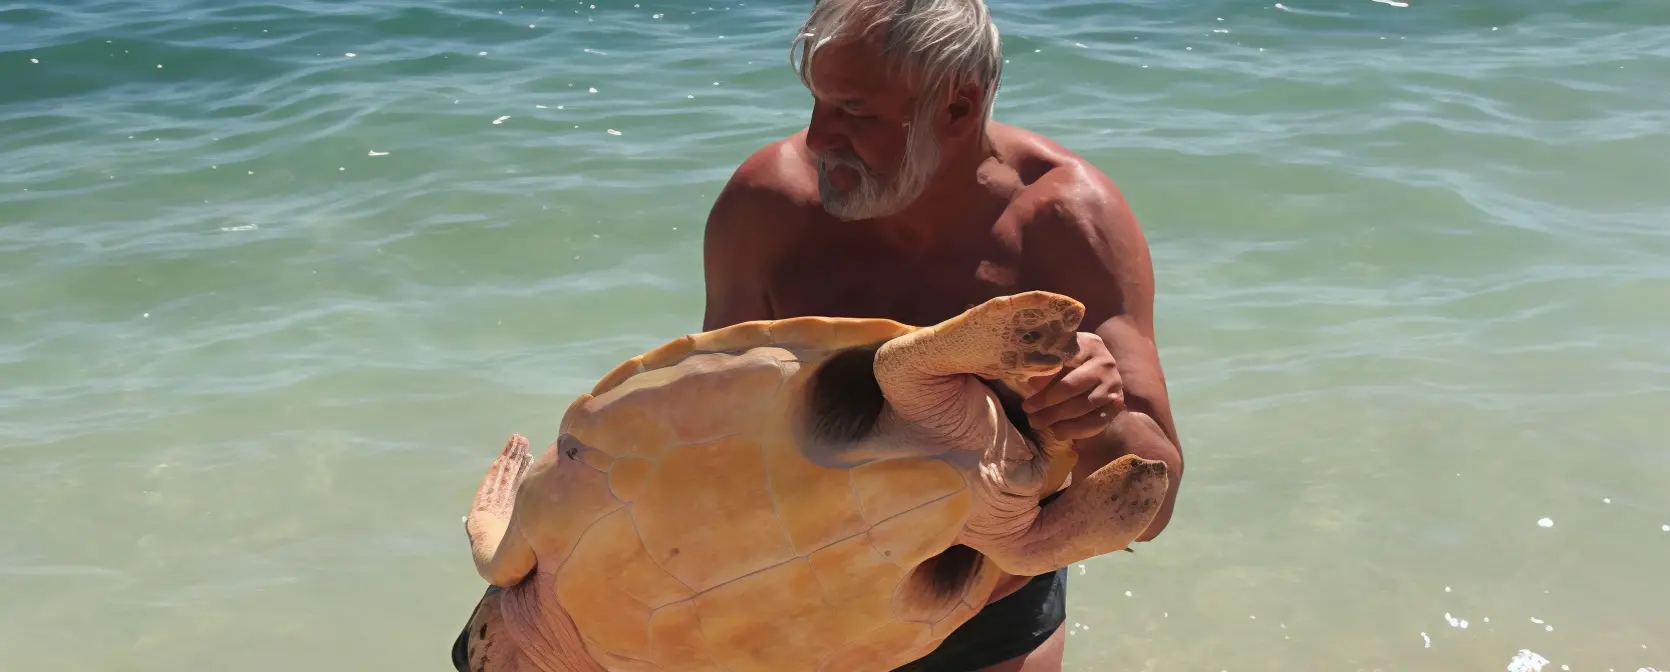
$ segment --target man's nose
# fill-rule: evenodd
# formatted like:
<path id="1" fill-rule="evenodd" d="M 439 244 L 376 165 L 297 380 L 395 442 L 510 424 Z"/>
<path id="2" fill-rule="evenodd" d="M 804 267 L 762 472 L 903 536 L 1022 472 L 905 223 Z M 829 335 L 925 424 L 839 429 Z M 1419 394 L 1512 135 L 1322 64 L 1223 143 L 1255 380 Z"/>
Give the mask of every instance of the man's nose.
<path id="1" fill-rule="evenodd" d="M 814 105 L 810 122 L 807 129 L 806 142 L 808 148 L 815 152 L 824 153 L 840 150 L 850 150 L 850 144 L 847 140 L 844 130 L 830 106 Z"/>

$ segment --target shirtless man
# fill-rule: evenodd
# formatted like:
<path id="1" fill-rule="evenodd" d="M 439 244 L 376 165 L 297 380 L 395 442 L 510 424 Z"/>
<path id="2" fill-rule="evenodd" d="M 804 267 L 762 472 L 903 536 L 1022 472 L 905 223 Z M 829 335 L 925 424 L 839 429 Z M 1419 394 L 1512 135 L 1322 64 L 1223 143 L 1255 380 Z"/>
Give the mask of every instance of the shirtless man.
<path id="1" fill-rule="evenodd" d="M 1078 480 L 1126 452 L 1167 462 L 1172 481 L 1165 503 L 1141 541 L 1152 540 L 1169 523 L 1183 463 L 1153 336 L 1154 281 L 1145 238 L 1117 187 L 1095 167 L 1044 136 L 989 120 L 1002 64 L 998 32 L 981 0 L 819 0 L 793 44 L 799 75 L 814 97 L 808 128 L 762 148 L 744 161 L 719 194 L 707 220 L 704 246 L 705 330 L 745 321 L 809 315 L 883 317 L 917 325 L 931 325 L 995 296 L 1040 289 L 1071 295 L 1087 306 L 1080 355 L 1023 403 L 1030 424 L 1076 440 Z M 1037 577 L 1006 577 L 989 605 L 932 653 L 897 672 L 1060 671 L 1063 657 L 1066 570 Z"/>

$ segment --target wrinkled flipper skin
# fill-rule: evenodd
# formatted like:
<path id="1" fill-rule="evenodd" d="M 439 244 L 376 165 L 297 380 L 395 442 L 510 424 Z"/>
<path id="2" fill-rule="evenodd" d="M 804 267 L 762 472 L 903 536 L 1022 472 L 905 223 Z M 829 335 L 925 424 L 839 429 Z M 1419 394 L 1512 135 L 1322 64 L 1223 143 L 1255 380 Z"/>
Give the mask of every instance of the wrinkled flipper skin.
<path id="1" fill-rule="evenodd" d="M 585 646 L 566 611 L 546 598 L 531 584 L 531 580 L 507 589 L 493 587 L 483 596 L 455 646 L 453 661 L 459 672 L 605 672 L 602 667 L 585 652 Z"/>
<path id="2" fill-rule="evenodd" d="M 496 575 L 515 573 L 515 569 L 507 566 L 527 564 L 524 576 L 533 567 L 535 560 L 533 552 L 510 527 L 516 493 L 531 461 L 527 440 L 519 435 L 512 435 L 490 467 L 479 486 L 465 524 L 478 572 L 492 584 Z M 462 635 L 463 651 L 454 650 L 454 665 L 464 664 L 466 672 L 532 672 L 536 669 L 524 655 L 506 625 L 502 605 L 506 595 L 502 585 L 494 585 L 479 601 Z"/>
<path id="3" fill-rule="evenodd" d="M 1104 466 L 1082 481 L 1070 485 L 1054 500 L 1040 508 L 1031 524 L 1015 533 L 1001 538 L 968 539 L 967 543 L 984 553 L 1005 572 L 1013 575 L 1034 576 L 1047 573 L 1093 557 L 1126 549 L 1149 525 L 1159 510 L 1169 483 L 1165 462 L 1126 455 Z"/>
<path id="4" fill-rule="evenodd" d="M 479 573 L 493 585 L 478 603 L 461 639 L 462 651 L 454 651 L 455 663 L 467 662 L 467 672 L 602 672 L 602 668 L 588 655 L 583 641 L 567 612 L 556 602 L 550 576 L 534 572 L 538 557 L 517 526 L 515 500 L 532 462 L 526 438 L 513 434 L 488 470 L 465 521 Z"/>

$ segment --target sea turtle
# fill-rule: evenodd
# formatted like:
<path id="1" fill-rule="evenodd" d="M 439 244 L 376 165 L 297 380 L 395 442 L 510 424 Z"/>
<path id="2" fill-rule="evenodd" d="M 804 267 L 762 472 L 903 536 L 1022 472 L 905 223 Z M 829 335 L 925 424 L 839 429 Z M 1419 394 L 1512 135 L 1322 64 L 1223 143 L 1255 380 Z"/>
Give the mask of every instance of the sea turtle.
<path id="1" fill-rule="evenodd" d="M 1066 443 L 1026 428 L 1024 415 L 1002 406 L 992 383 L 1022 393 L 1025 378 L 1053 373 L 1075 353 L 1083 305 L 1069 297 L 1038 291 L 992 299 L 938 325 L 922 328 L 882 319 L 807 317 L 749 322 L 677 339 L 619 365 L 567 408 L 554 443 L 534 461 L 523 438 L 514 434 L 485 476 L 465 523 L 478 571 L 492 585 L 461 635 L 455 655 L 472 671 L 886 671 L 924 655 L 985 604 L 1001 574 L 1039 575 L 1100 554 L 1125 549 L 1153 519 L 1168 485 L 1165 463 L 1126 456 L 1067 486 L 1075 455 Z"/>

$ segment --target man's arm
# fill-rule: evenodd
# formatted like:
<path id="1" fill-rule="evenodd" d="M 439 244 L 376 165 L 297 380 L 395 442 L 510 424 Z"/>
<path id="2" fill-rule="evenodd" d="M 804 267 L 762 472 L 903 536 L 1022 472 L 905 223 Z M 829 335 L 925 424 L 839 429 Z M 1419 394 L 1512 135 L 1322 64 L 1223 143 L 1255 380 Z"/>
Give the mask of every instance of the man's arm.
<path id="1" fill-rule="evenodd" d="M 1137 540 L 1145 542 L 1156 538 L 1170 522 L 1183 469 L 1183 455 L 1170 410 L 1169 401 L 1152 336 L 1140 335 L 1119 316 L 1104 322 L 1094 330 L 1102 339 L 1114 357 L 1124 383 L 1125 409 L 1101 435 L 1077 443 L 1080 461 L 1076 468 L 1075 480 L 1085 478 L 1096 469 L 1126 454 L 1164 461 L 1168 467 L 1169 485 L 1164 502 L 1148 528 Z"/>
<path id="2" fill-rule="evenodd" d="M 1087 315 L 1081 330 L 1096 332 L 1114 358 L 1124 391 L 1124 409 L 1101 434 L 1076 442 L 1079 457 L 1073 480 L 1081 480 L 1125 453 L 1166 462 L 1170 483 L 1163 505 L 1139 541 L 1150 541 L 1168 526 L 1183 470 L 1183 456 L 1172 416 L 1164 375 L 1154 340 L 1153 314 L 1155 290 L 1149 247 L 1133 214 L 1114 183 L 1092 167 L 1086 166 L 1043 177 L 1034 187 L 1046 186 L 1024 247 L 1034 260 L 1041 288 L 1072 296 L 1086 305 Z"/>
<path id="3" fill-rule="evenodd" d="M 747 321 L 772 318 L 764 281 L 769 250 L 773 249 L 778 227 L 785 225 L 780 196 L 766 186 L 773 147 L 768 146 L 743 163 L 719 193 L 706 221 L 703 248 L 703 267 L 706 303 L 702 329 L 711 330 Z"/>

